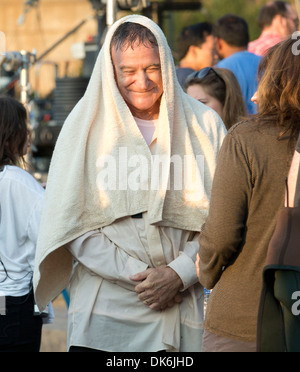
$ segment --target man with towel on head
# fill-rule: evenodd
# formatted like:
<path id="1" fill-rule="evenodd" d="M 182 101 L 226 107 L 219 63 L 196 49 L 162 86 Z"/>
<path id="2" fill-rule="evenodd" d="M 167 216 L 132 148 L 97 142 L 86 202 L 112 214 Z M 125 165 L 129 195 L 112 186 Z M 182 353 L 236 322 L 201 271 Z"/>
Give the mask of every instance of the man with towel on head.
<path id="1" fill-rule="evenodd" d="M 98 58 L 86 93 L 66 120 L 55 148 L 49 174 L 45 204 L 37 250 L 34 284 L 37 305 L 41 310 L 69 284 L 74 260 L 78 262 L 70 284 L 70 297 L 68 347 L 69 351 L 153 352 L 162 351 L 200 351 L 202 339 L 203 305 L 203 289 L 198 282 L 195 264 L 200 230 L 208 215 L 210 193 L 218 153 L 227 130 L 216 113 L 184 93 L 176 78 L 175 67 L 170 49 L 160 28 L 148 18 L 141 16 L 128 16 L 117 22 L 109 31 Z"/>

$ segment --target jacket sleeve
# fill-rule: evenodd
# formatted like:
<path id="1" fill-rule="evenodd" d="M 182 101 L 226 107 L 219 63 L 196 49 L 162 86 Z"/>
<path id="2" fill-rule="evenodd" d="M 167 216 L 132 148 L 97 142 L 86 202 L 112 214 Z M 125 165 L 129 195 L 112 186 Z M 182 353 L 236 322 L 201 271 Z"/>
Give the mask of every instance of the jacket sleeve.
<path id="1" fill-rule="evenodd" d="M 225 139 L 219 154 L 217 166 L 212 189 L 211 202 L 209 216 L 205 224 L 202 229 L 199 240 L 200 245 L 199 252 L 200 261 L 199 266 L 200 271 L 199 278 L 202 285 L 208 289 L 212 289 L 216 284 L 220 278 L 224 270 L 235 258 L 239 252 L 244 238 L 248 207 L 252 187 L 251 180 L 251 171 L 242 147 L 233 134 L 234 132 L 230 131 Z"/>
<path id="2" fill-rule="evenodd" d="M 179 256 L 167 266 L 171 268 L 178 274 L 181 279 L 183 283 L 183 288 L 182 292 L 186 290 L 198 282 L 197 271 L 195 263 L 197 254 L 199 249 L 199 234 L 196 234 L 195 238 L 191 241 L 187 242 L 184 248 L 184 250 L 179 252 Z"/>
<path id="3" fill-rule="evenodd" d="M 69 244 L 68 248 L 73 257 L 93 274 L 98 275 L 104 279 L 114 283 L 133 292 L 137 283 L 130 280 L 129 276 L 134 275 L 147 269 L 148 265 L 130 256 L 118 247 L 105 236 L 100 230 L 96 230 L 87 233 Z"/>

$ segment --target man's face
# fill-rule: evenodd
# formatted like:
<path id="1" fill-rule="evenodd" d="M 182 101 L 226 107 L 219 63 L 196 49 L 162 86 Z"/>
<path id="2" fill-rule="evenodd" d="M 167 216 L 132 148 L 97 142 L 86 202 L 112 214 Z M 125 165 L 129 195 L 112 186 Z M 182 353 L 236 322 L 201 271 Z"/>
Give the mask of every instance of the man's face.
<path id="1" fill-rule="evenodd" d="M 134 45 L 133 48 L 129 47 L 125 50 L 112 48 L 112 59 L 114 67 L 116 81 L 120 92 L 132 113 L 136 117 L 146 120 L 153 120 L 158 119 L 159 115 L 160 103 L 163 92 L 163 85 L 161 69 L 161 63 L 158 48 L 141 44 L 142 45 Z"/>
<path id="2" fill-rule="evenodd" d="M 218 57 L 216 50 L 216 41 L 214 36 L 210 35 L 209 34 L 206 38 L 205 42 L 200 46 L 202 47 L 197 47 L 197 51 L 198 55 L 197 54 L 196 60 L 198 65 L 196 66 L 195 70 L 200 70 L 206 67 L 210 67 L 215 65 L 217 63 Z"/>

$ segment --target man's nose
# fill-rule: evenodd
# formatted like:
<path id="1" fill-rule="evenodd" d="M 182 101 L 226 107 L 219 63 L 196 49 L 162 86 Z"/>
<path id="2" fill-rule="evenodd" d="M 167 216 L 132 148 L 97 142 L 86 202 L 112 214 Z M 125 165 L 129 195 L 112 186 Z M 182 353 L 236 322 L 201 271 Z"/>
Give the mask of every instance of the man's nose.
<path id="1" fill-rule="evenodd" d="M 149 78 L 146 72 L 144 71 L 140 71 L 138 74 L 136 81 L 137 86 L 142 90 L 147 90 L 149 86 Z"/>
<path id="2" fill-rule="evenodd" d="M 258 104 L 258 91 L 256 91 L 251 99 L 251 101 L 255 103 L 256 104 Z"/>

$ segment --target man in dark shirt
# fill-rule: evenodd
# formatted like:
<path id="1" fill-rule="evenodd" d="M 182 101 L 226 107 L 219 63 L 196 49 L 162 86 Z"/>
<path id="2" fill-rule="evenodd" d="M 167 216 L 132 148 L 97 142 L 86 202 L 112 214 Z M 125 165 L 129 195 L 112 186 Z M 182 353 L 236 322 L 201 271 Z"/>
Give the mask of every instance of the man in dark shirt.
<path id="1" fill-rule="evenodd" d="M 207 22 L 203 22 L 186 27 L 182 30 L 177 40 L 177 57 L 179 61 L 179 65 L 176 72 L 179 81 L 182 87 L 183 86 L 188 75 L 194 72 L 202 69 L 206 67 L 210 67 L 214 65 L 216 61 L 215 39 L 213 35 L 213 26 Z"/>

